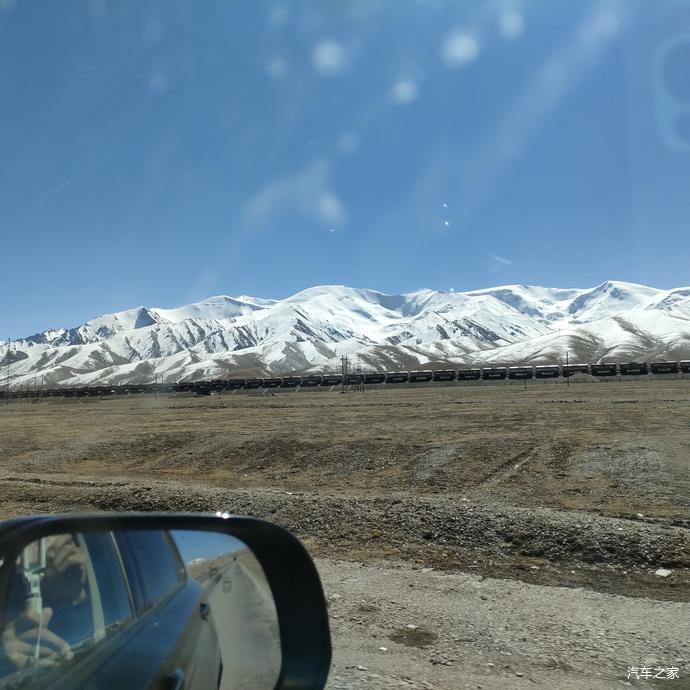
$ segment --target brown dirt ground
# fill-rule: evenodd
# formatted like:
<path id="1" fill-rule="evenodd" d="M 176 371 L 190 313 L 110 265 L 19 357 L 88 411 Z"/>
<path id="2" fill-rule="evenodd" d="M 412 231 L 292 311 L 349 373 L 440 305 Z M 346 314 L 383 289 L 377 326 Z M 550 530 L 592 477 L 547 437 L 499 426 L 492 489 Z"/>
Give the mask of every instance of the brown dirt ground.
<path id="1" fill-rule="evenodd" d="M 5 516 L 32 509 L 31 500 L 13 505 L 13 479 L 47 478 L 73 488 L 78 479 L 167 480 L 190 486 L 275 490 L 344 497 L 390 496 L 394 492 L 408 498 L 433 497 L 534 508 L 546 508 L 686 527 L 690 525 L 690 380 L 658 382 L 628 382 L 607 384 L 455 386 L 373 390 L 363 393 L 280 391 L 275 394 L 227 394 L 205 398 L 133 396 L 125 400 L 105 399 L 53 400 L 0 406 L 0 452 L 4 460 L 0 480 Z M 61 511 L 59 491 L 49 507 Z"/>
<path id="2" fill-rule="evenodd" d="M 440 494 L 499 498 L 514 505 L 588 511 L 603 515 L 629 517 L 642 513 L 646 518 L 686 523 L 690 517 L 690 380 L 676 382 L 534 386 L 525 390 L 518 386 L 474 386 L 370 391 L 364 394 L 281 392 L 274 395 L 229 395 L 207 398 L 134 396 L 125 400 L 56 400 L 0 406 L 0 444 L 5 472 L 67 475 L 71 478 L 103 475 L 178 480 L 228 488 L 275 487 L 286 490 L 366 495 L 403 491 L 417 495 Z"/>
<path id="3" fill-rule="evenodd" d="M 368 390 L 364 393 L 280 391 L 270 395 L 242 393 L 200 398 L 135 396 L 125 399 L 56 399 L 0 405 L 0 517 L 37 512 L 134 509 L 213 510 L 219 505 L 279 522 L 296 532 L 318 558 L 356 563 L 407 563 L 415 568 L 519 580 L 531 585 L 560 586 L 674 602 L 690 602 L 690 379 L 677 381 L 534 385 L 450 386 Z M 674 569 L 670 578 L 654 576 L 660 566 Z"/>

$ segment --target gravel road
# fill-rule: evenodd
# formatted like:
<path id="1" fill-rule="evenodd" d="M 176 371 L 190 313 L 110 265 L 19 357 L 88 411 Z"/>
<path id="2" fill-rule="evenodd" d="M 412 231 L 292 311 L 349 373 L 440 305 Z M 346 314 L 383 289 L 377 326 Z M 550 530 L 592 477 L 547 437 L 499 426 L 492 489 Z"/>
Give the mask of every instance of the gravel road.
<path id="1" fill-rule="evenodd" d="M 453 690 L 459 688 L 518 689 L 540 687 L 561 689 L 644 687 L 690 688 L 690 603 L 634 599 L 577 589 L 541 586 L 462 573 L 448 573 L 410 567 L 403 563 L 356 564 L 351 562 L 319 559 L 317 563 L 328 597 L 334 637 L 338 640 L 328 687 L 332 690 L 414 688 Z M 678 681 L 627 680 L 628 666 L 675 667 L 681 669 Z"/>

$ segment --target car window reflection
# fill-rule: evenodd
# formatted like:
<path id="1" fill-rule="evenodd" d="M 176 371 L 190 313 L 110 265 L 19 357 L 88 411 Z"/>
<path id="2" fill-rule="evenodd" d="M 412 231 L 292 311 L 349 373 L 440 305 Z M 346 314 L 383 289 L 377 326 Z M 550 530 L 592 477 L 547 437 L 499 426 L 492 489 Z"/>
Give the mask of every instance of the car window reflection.
<path id="1" fill-rule="evenodd" d="M 164 531 L 141 531 L 116 532 L 116 540 L 121 552 L 125 554 L 125 568 L 129 582 L 136 584 L 134 595 L 137 608 L 144 609 L 155 605 L 181 586 L 185 578 L 184 566 L 175 547 L 171 543 L 169 535 Z"/>
<path id="2" fill-rule="evenodd" d="M 11 574 L 9 590 L 3 614 L 4 626 L 0 640 L 0 687 L 14 687 L 21 679 L 37 679 L 55 669 L 63 668 L 132 617 L 132 605 L 117 548 L 111 533 L 88 534 L 64 534 L 48 537 L 32 543 L 24 549 Z"/>

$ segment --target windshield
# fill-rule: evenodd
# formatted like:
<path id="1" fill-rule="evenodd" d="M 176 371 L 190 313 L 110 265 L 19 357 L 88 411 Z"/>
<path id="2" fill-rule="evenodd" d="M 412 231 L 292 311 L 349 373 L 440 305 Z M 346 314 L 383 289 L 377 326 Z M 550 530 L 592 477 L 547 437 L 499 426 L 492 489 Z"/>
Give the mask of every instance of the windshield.
<path id="1" fill-rule="evenodd" d="M 690 281 L 688 244 L 690 211 L 690 6 L 689 0 L 346 0 L 197 0 L 76 0 L 60 3 L 0 0 L 0 223 L 4 291 L 0 292 L 0 445 L 3 515 L 93 509 L 226 510 L 259 515 L 294 530 L 315 556 L 329 600 L 336 651 L 330 686 L 457 687 L 478 681 L 487 687 L 600 687 L 689 676 L 690 602 Z"/>

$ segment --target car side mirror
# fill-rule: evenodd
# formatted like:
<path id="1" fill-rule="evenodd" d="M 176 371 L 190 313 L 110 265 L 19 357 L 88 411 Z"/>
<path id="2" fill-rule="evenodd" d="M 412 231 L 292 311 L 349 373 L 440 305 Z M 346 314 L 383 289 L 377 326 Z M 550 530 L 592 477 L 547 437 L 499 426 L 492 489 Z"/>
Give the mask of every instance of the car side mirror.
<path id="1" fill-rule="evenodd" d="M 261 520 L 224 514 L 125 513 L 112 514 L 24 517 L 0 523 L 0 688 L 108 688 L 186 690 L 227 689 L 324 688 L 330 664 L 331 648 L 326 602 L 315 566 L 301 543 L 284 528 Z"/>

